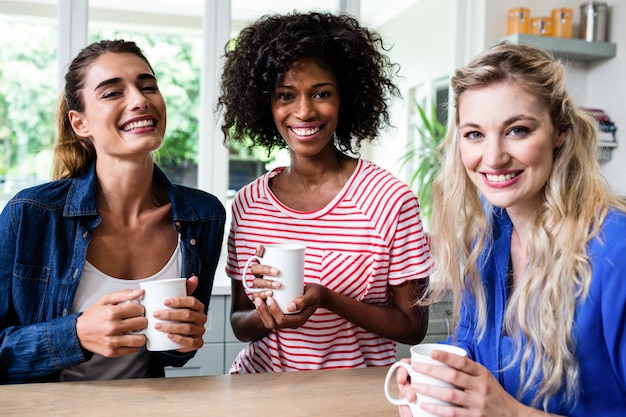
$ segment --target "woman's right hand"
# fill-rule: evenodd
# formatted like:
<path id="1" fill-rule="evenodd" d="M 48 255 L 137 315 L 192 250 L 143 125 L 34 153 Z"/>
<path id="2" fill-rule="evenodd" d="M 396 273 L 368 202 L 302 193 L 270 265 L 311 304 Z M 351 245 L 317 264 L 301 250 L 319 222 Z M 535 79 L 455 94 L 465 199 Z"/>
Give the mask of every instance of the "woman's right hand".
<path id="1" fill-rule="evenodd" d="M 147 326 L 147 320 L 144 316 L 144 308 L 141 304 L 129 301 L 137 299 L 143 295 L 144 289 L 129 289 L 105 295 L 81 314 L 77 319 L 76 330 L 81 347 L 86 350 L 107 357 L 117 357 L 135 353 L 140 347 L 145 345 L 146 341 L 145 336 L 140 334 L 129 334 L 129 332 L 140 330 Z"/>

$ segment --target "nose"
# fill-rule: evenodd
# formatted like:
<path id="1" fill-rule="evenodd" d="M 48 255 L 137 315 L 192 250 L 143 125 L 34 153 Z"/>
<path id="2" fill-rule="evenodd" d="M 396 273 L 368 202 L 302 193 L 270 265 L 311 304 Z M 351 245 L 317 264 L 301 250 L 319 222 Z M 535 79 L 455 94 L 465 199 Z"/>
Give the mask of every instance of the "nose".
<path id="1" fill-rule="evenodd" d="M 142 91 L 135 87 L 130 87 L 127 94 L 129 107 L 133 110 L 137 110 L 144 109 L 148 107 L 148 102 Z"/>
<path id="2" fill-rule="evenodd" d="M 303 120 L 307 120 L 312 118 L 315 114 L 315 108 L 310 98 L 306 96 L 302 95 L 295 101 L 295 109 L 294 114 L 298 119 Z"/>
<path id="3" fill-rule="evenodd" d="M 509 162 L 510 158 L 507 148 L 505 139 L 497 136 L 492 137 L 488 137 L 485 143 L 483 158 L 484 163 L 491 167 L 499 167 L 503 166 Z"/>

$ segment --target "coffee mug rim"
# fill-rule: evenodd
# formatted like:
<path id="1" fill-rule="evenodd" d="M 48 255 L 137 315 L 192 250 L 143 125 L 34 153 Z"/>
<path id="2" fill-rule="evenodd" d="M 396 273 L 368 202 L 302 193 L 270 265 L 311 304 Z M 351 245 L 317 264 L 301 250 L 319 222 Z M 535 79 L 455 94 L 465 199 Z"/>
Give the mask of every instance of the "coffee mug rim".
<path id="1" fill-rule="evenodd" d="M 467 351 L 461 347 L 455 345 L 444 343 L 425 343 L 411 346 L 409 350 L 412 356 L 414 354 L 420 356 L 430 358 L 432 351 L 438 350 L 454 354 L 461 356 L 467 356 Z M 417 351 L 420 349 L 429 349 L 426 353 Z"/>
<path id="2" fill-rule="evenodd" d="M 271 244 L 265 244 L 262 246 L 266 249 L 271 248 L 271 249 L 290 250 L 305 250 L 306 246 L 302 244 L 296 243 L 273 243 Z"/>

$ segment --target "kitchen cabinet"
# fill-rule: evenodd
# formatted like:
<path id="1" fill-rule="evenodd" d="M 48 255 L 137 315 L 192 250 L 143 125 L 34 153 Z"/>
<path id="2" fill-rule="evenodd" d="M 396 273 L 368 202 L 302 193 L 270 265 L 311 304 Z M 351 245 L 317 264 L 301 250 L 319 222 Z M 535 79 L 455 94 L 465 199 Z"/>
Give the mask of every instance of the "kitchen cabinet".
<path id="1" fill-rule="evenodd" d="M 212 295 L 207 317 L 206 330 L 204 337 L 205 344 L 185 366 L 179 368 L 169 367 L 165 369 L 166 377 L 177 377 L 227 374 L 230 367 L 239 351 L 247 344 L 238 340 L 233 334 L 229 319 L 231 295 Z M 448 298 L 435 305 L 431 306 L 429 316 L 429 327 L 427 335 L 422 343 L 428 343 L 446 340 L 450 334 L 450 320 L 451 302 Z M 397 344 L 397 358 L 409 357 L 409 345 Z"/>
<path id="2" fill-rule="evenodd" d="M 166 377 L 196 376 L 211 375 L 220 375 L 228 373 L 230 366 L 239 352 L 246 344 L 238 340 L 233 334 L 229 319 L 230 307 L 230 295 L 212 295 L 207 316 L 206 331 L 204 335 L 204 345 L 186 365 L 179 368 L 169 367 L 165 369 Z"/>

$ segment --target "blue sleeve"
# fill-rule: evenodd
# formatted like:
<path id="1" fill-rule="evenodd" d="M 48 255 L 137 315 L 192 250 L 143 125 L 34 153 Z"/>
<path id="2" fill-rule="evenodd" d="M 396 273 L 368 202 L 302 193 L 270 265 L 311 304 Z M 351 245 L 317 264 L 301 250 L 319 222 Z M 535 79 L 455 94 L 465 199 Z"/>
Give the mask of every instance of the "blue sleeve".
<path id="1" fill-rule="evenodd" d="M 448 339 L 448 343 L 458 346 L 466 350 L 470 359 L 475 360 L 474 343 L 475 328 L 476 324 L 475 315 L 475 303 L 468 291 L 464 291 L 458 325 L 454 328 L 452 336 Z"/>
<path id="2" fill-rule="evenodd" d="M 49 277 L 45 267 L 38 268 L 19 264 L 16 259 L 18 217 L 16 207 L 8 203 L 0 215 L 0 232 L 3 236 L 0 240 L 0 382 L 30 381 L 44 378 L 63 369 L 80 363 L 85 360 L 76 332 L 77 314 L 69 314 L 54 319 L 39 316 L 29 317 L 28 312 L 38 311 L 42 314 L 41 309 L 28 308 L 39 301 L 50 291 Z M 15 285 L 17 279 L 21 285 Z M 48 293 L 47 297 L 54 296 Z"/>
<path id="3" fill-rule="evenodd" d="M 592 287 L 598 283 L 602 284 L 601 293 L 601 308 L 602 314 L 601 321 L 608 354 L 616 377 L 620 382 L 623 390 L 626 391 L 626 215 L 620 216 L 609 216 L 603 228 L 602 243 L 595 242 L 589 247 L 594 269 Z"/>

